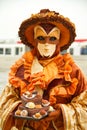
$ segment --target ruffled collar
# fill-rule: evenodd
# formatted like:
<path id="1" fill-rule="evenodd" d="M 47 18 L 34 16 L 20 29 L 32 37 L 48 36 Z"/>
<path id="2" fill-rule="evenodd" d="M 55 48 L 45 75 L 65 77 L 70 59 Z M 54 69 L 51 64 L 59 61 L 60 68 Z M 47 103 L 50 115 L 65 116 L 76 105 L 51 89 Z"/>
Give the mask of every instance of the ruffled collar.
<path id="1" fill-rule="evenodd" d="M 65 77 L 66 82 L 67 81 L 71 81 L 71 79 L 70 75 L 72 71 L 71 63 L 74 62 L 70 55 L 68 54 L 62 55 L 60 54 L 55 57 L 51 59 L 45 60 L 39 60 L 39 63 L 44 67 L 48 66 L 46 65 L 52 62 L 55 62 L 58 68 L 58 77 L 61 78 Z M 25 58 L 24 65 L 24 70 L 25 68 L 24 74 L 24 78 L 27 80 L 29 80 L 31 72 L 31 68 L 34 57 L 34 52 L 32 51 L 27 53 L 26 53 L 24 57 Z"/>
<path id="2" fill-rule="evenodd" d="M 20 87 L 21 93 L 25 92 L 27 88 L 27 84 L 23 81 L 25 80 L 29 82 L 31 74 L 31 68 L 34 58 L 35 54 L 34 51 L 29 52 L 25 53 L 21 60 L 20 60 L 13 66 L 11 70 L 10 75 L 9 81 L 15 88 Z M 45 71 L 47 73 L 46 75 L 46 77 L 48 73 L 48 72 L 52 74 L 51 75 L 52 78 L 55 78 L 55 77 L 53 77 L 52 72 L 54 73 L 55 76 L 60 79 L 61 78 L 65 80 L 66 81 L 72 82 L 70 83 L 73 84 L 73 87 L 71 86 L 69 90 L 70 91 L 72 87 L 73 89 L 74 87 L 73 94 L 74 92 L 77 84 L 77 80 L 75 80 L 71 77 L 72 69 L 72 65 L 74 61 L 73 60 L 69 54 L 62 55 L 60 54 L 55 57 L 49 60 L 39 60 L 39 64 L 40 62 L 42 66 L 43 64 L 43 68 L 45 68 L 47 70 L 49 67 L 50 64 L 50 70 L 52 65 L 52 69 L 54 64 L 56 65 L 54 66 L 55 69 L 55 66 L 58 68 L 55 70 L 59 70 L 56 73 L 58 75 L 55 75 L 55 72 L 53 68 L 53 71 L 51 72 L 51 71 L 48 71 L 47 72 Z M 23 80 L 19 78 L 15 76 L 17 75 L 15 75 L 18 69 L 22 64 L 24 67 L 24 80 Z M 48 78 L 50 79 L 49 76 Z"/>

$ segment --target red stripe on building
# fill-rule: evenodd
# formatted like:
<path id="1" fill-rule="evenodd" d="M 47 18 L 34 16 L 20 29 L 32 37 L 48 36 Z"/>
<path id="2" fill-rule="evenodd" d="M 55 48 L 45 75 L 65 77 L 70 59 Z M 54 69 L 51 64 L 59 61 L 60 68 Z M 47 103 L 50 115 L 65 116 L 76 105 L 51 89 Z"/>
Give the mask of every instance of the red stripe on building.
<path id="1" fill-rule="evenodd" d="M 74 43 L 75 42 L 86 42 L 87 40 L 87 39 L 75 39 Z"/>
<path id="2" fill-rule="evenodd" d="M 17 44 L 21 44 L 22 42 L 21 41 L 17 41 Z"/>

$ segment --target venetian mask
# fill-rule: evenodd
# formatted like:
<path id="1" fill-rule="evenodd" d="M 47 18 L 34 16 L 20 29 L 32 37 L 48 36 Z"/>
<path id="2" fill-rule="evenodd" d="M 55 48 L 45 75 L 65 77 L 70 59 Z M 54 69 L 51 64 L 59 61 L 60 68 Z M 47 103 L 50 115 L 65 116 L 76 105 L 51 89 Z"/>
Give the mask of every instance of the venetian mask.
<path id="1" fill-rule="evenodd" d="M 35 27 L 34 30 L 34 39 L 36 39 L 37 45 L 37 49 L 41 56 L 44 57 L 52 57 L 52 56 L 55 52 L 56 51 L 56 47 L 58 43 L 60 36 L 60 30 L 56 27 L 54 27 L 51 29 L 52 30 L 47 33 L 47 31 L 41 26 L 39 25 Z"/>

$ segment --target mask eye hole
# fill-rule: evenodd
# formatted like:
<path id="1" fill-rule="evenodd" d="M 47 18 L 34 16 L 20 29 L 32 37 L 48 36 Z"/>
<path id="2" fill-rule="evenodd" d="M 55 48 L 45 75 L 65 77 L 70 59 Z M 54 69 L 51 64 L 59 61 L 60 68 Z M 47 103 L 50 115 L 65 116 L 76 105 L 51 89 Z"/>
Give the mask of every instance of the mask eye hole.
<path id="1" fill-rule="evenodd" d="M 45 40 L 46 39 L 42 36 L 38 36 L 37 39 L 41 41 Z"/>
<path id="2" fill-rule="evenodd" d="M 54 41 L 58 39 L 57 38 L 53 36 L 51 38 L 50 36 L 50 41 Z"/>

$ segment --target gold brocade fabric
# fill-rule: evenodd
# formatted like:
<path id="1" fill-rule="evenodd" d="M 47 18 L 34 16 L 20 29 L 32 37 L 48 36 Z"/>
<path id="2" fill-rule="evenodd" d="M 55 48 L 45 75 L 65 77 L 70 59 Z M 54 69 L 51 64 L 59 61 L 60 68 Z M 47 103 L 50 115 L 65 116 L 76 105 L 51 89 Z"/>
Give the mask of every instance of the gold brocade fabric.
<path id="1" fill-rule="evenodd" d="M 10 115 L 12 111 L 13 113 L 13 110 L 17 107 L 15 106 L 19 106 L 17 105 L 21 102 L 18 96 L 15 92 L 13 87 L 11 85 L 7 85 L 5 88 L 5 89 L 2 93 L 0 97 L 0 128 L 3 130 L 10 130 L 11 127 L 13 123 L 12 115 L 11 118 Z M 9 118 L 10 116 L 10 121 L 9 119 L 8 121 Z"/>
<path id="2" fill-rule="evenodd" d="M 87 130 L 87 90 L 85 91 L 73 99 L 71 103 L 66 105 L 62 104 L 61 106 L 63 114 L 63 117 L 65 121 L 65 130 Z"/>

